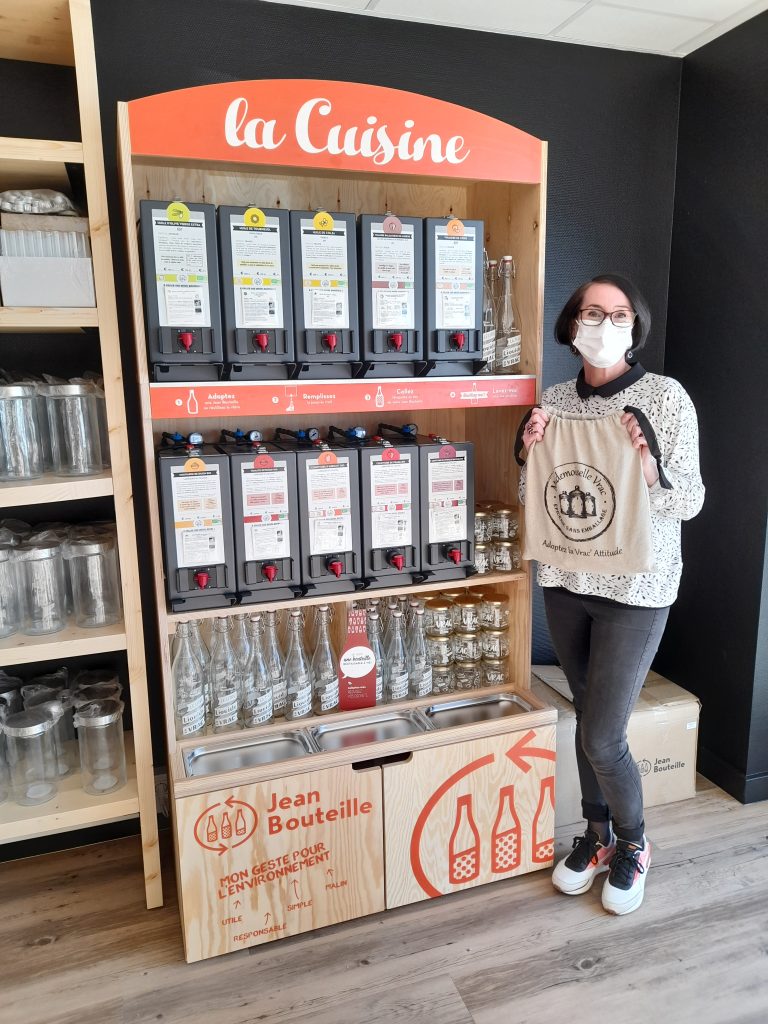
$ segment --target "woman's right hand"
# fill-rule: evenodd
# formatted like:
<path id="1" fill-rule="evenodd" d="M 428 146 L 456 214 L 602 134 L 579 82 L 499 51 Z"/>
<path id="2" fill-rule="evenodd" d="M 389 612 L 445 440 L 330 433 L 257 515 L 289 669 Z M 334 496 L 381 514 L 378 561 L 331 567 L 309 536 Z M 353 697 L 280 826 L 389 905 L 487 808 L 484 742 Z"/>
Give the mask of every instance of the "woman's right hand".
<path id="1" fill-rule="evenodd" d="M 526 452 L 530 451 L 531 446 L 536 442 L 543 440 L 544 432 L 549 421 L 549 415 L 542 409 L 535 407 L 523 433 L 523 442 Z"/>

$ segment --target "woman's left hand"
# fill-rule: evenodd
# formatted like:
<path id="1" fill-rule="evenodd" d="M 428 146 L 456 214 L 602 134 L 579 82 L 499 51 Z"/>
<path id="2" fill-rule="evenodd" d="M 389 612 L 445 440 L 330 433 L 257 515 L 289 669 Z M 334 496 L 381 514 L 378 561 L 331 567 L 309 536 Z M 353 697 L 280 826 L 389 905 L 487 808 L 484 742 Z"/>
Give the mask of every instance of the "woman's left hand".
<path id="1" fill-rule="evenodd" d="M 631 413 L 624 413 L 621 419 L 622 424 L 626 427 L 633 447 L 641 452 L 643 474 L 649 488 L 653 486 L 659 479 L 657 464 L 650 452 L 646 440 L 635 415 Z"/>

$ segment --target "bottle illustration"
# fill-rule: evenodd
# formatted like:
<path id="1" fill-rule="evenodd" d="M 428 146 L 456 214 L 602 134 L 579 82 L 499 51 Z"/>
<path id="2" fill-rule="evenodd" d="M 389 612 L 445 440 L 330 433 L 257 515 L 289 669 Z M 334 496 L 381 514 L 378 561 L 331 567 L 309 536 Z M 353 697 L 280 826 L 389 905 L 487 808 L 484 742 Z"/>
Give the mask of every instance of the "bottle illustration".
<path id="1" fill-rule="evenodd" d="M 480 836 L 473 816 L 471 795 L 467 794 L 458 798 L 454 827 L 449 842 L 449 882 L 453 885 L 474 881 L 480 874 Z"/>
<path id="2" fill-rule="evenodd" d="M 199 407 L 196 395 L 194 389 L 190 389 L 187 401 L 187 413 L 192 416 L 196 416 L 199 411 Z"/>
<path id="3" fill-rule="evenodd" d="M 376 392 L 375 401 L 375 406 L 378 408 L 384 408 L 385 402 L 383 392 L 381 385 L 379 385 Z"/>
<path id="4" fill-rule="evenodd" d="M 286 412 L 290 413 L 295 411 L 294 398 L 292 391 L 289 397 L 289 402 L 286 409 Z"/>
<path id="5" fill-rule="evenodd" d="M 493 873 L 506 873 L 519 867 L 521 862 L 522 842 L 521 827 L 515 807 L 514 794 L 515 786 L 511 785 L 502 788 L 499 793 L 499 806 L 491 837 L 491 869 Z"/>
<path id="6" fill-rule="evenodd" d="M 545 864 L 551 862 L 554 857 L 554 789 L 555 779 L 553 775 L 542 779 L 539 799 L 533 822 L 532 861 L 537 864 Z"/>
<path id="7" fill-rule="evenodd" d="M 238 836 L 243 836 L 246 832 L 246 821 L 242 809 L 239 808 L 235 819 L 235 834 Z"/>
<path id="8" fill-rule="evenodd" d="M 229 840 L 232 836 L 232 824 L 228 812 L 224 812 L 222 820 L 221 831 L 221 836 L 223 840 Z"/>
<path id="9" fill-rule="evenodd" d="M 209 815 L 206 825 L 206 839 L 209 844 L 215 843 L 218 839 L 218 829 L 213 816 Z"/>

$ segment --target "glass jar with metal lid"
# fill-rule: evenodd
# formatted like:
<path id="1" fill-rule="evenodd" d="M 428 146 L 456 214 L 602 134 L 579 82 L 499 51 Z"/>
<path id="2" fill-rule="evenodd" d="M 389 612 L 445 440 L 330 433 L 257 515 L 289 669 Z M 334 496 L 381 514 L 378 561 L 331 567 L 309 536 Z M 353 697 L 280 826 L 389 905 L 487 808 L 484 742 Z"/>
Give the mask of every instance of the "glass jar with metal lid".
<path id="1" fill-rule="evenodd" d="M 476 596 L 465 592 L 453 602 L 453 628 L 476 633 L 481 627 L 481 614 L 482 600 Z"/>
<path id="2" fill-rule="evenodd" d="M 455 690 L 467 690 L 478 689 L 482 684 L 483 673 L 481 662 L 466 661 L 456 662 L 454 669 Z"/>
<path id="3" fill-rule="evenodd" d="M 64 556 L 68 563 L 73 597 L 74 614 L 77 627 L 94 628 L 113 624 L 122 620 L 122 606 L 116 544 L 114 537 L 95 535 L 89 539 L 83 538 L 71 541 L 65 546 Z"/>
<path id="4" fill-rule="evenodd" d="M 476 543 L 474 550 L 474 567 L 477 574 L 482 575 L 489 573 L 491 570 L 491 546 L 486 543 Z"/>
<path id="5" fill-rule="evenodd" d="M 64 565 L 62 558 L 62 546 L 57 542 L 24 543 L 16 549 L 17 565 L 21 606 L 20 615 L 20 631 L 27 635 L 40 635 L 58 632 L 66 627 L 67 608 Z"/>
<path id="6" fill-rule="evenodd" d="M 509 631 L 504 629 L 486 629 L 481 633 L 482 653 L 482 657 L 495 660 L 508 658 L 510 651 Z"/>
<path id="7" fill-rule="evenodd" d="M 481 633 L 475 632 L 456 630 L 453 635 L 452 642 L 453 658 L 455 662 L 464 661 L 479 662 L 482 656 Z"/>
<path id="8" fill-rule="evenodd" d="M 502 572 L 511 572 L 520 568 L 521 563 L 519 546 L 518 542 L 509 540 L 495 539 L 492 544 L 491 562 L 493 571 Z"/>
<path id="9" fill-rule="evenodd" d="M 45 470 L 43 425 L 40 421 L 40 404 L 37 389 L 33 384 L 0 385 L 0 480 L 28 480 L 40 477 Z"/>
<path id="10" fill-rule="evenodd" d="M 432 674 L 433 687 L 432 690 L 433 694 L 443 694 L 453 692 L 455 688 L 454 671 L 453 665 L 433 665 Z"/>
<path id="11" fill-rule="evenodd" d="M 102 472 L 105 465 L 101 442 L 101 408 L 104 396 L 93 383 L 78 384 L 54 385 L 44 386 L 40 389 L 46 400 L 50 431 L 53 472 L 58 475 L 69 476 L 93 475 Z"/>
<path id="12" fill-rule="evenodd" d="M 481 621 L 484 629 L 506 629 L 509 625 L 510 617 L 509 598 L 504 594 L 488 591 L 483 594 L 483 602 L 481 610 Z"/>
<path id="13" fill-rule="evenodd" d="M 124 704 L 120 700 L 110 699 L 90 701 L 78 708 L 75 718 L 78 736 L 83 789 L 89 794 L 97 796 L 113 792 L 126 785 L 127 779 L 122 716 Z"/>
<path id="14" fill-rule="evenodd" d="M 23 806 L 32 806 L 44 803 L 54 798 L 57 792 L 58 765 L 53 735 L 54 721 L 44 710 L 33 708 L 8 716 L 2 727 L 7 743 L 7 754 L 11 779 L 11 790 L 14 801 Z"/>
<path id="15" fill-rule="evenodd" d="M 452 637 L 449 635 L 435 635 L 427 634 L 425 639 L 431 663 L 433 668 L 440 666 L 445 667 L 451 665 L 453 661 Z"/>
<path id="16" fill-rule="evenodd" d="M 500 686 L 509 684 L 509 666 L 507 661 L 503 659 L 492 659 L 484 658 L 482 662 L 483 677 L 485 686 Z"/>
<path id="17" fill-rule="evenodd" d="M 491 532 L 492 537 L 505 540 L 513 540 L 517 538 L 518 534 L 518 514 L 516 509 L 507 505 L 499 504 L 492 513 Z"/>
<path id="18" fill-rule="evenodd" d="M 490 512 L 477 508 L 475 512 L 474 533 L 476 543 L 487 543 L 491 538 L 491 525 L 492 521 Z"/>
<path id="19" fill-rule="evenodd" d="M 15 554 L 15 549 L 10 545 L 1 544 L 0 549 L 0 638 L 10 636 L 18 631 L 20 618 L 19 595 Z"/>
<path id="20" fill-rule="evenodd" d="M 425 602 L 424 611 L 425 629 L 428 634 L 441 636 L 449 636 L 453 629 L 452 610 L 452 602 L 442 598 L 433 598 Z"/>

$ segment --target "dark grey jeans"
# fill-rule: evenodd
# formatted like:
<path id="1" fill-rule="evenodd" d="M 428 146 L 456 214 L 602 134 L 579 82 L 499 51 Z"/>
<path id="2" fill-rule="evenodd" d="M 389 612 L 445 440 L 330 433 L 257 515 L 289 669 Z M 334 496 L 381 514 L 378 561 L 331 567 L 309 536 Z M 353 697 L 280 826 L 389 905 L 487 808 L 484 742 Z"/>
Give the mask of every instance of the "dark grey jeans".
<path id="1" fill-rule="evenodd" d="M 644 831 L 643 799 L 640 775 L 627 743 L 626 730 L 630 715 L 657 650 L 666 624 L 669 608 L 644 608 L 573 593 L 561 588 L 544 588 L 544 600 L 547 619 L 555 651 L 573 693 L 576 716 L 576 753 L 582 796 L 582 809 L 585 819 L 595 821 L 613 821 L 617 837 L 632 842 L 641 841 Z"/>

